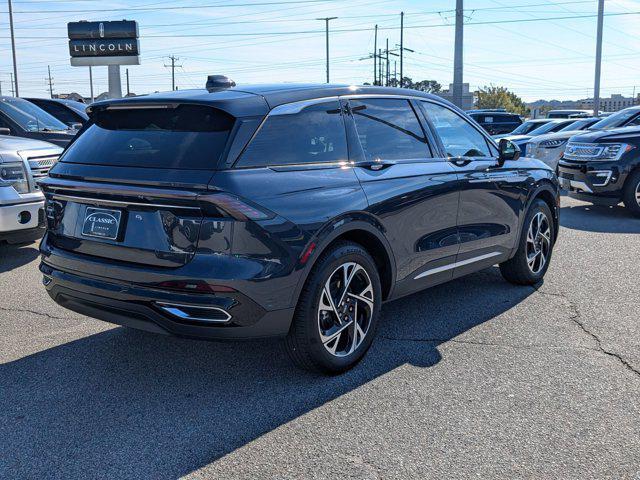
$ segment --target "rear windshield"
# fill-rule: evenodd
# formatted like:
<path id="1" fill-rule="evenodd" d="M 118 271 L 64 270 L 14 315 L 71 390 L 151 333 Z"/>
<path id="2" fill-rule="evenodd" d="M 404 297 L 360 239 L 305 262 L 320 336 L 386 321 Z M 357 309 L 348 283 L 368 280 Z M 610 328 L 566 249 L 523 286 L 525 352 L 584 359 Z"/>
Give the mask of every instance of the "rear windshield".
<path id="1" fill-rule="evenodd" d="M 96 112 L 89 127 L 68 148 L 60 161 L 68 163 L 77 163 L 116 166 L 187 169 L 214 169 L 224 149 L 234 122 L 234 117 L 212 107 L 196 105 L 181 105 L 171 108 L 108 109 Z"/>

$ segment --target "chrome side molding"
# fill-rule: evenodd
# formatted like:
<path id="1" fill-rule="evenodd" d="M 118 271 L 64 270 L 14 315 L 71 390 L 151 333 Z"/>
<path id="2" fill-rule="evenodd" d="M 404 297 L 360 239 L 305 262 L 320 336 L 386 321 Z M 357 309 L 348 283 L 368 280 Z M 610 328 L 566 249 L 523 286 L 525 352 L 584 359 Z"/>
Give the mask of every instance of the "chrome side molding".
<path id="1" fill-rule="evenodd" d="M 475 257 L 434 268 L 425 271 L 417 275 L 414 279 L 415 280 L 431 275 L 439 273 L 459 267 L 477 262 L 500 255 L 502 253 L 495 251 Z"/>

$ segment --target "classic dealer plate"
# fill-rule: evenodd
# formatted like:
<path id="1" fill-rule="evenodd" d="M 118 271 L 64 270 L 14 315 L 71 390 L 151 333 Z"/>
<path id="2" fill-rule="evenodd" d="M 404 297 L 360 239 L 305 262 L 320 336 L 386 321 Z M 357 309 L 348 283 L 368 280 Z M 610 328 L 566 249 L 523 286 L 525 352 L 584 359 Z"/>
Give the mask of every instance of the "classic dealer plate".
<path id="1" fill-rule="evenodd" d="M 122 212 L 118 210 L 114 210 L 89 207 L 86 210 L 86 215 L 83 224 L 82 235 L 114 240 L 118 237 L 120 223 Z"/>

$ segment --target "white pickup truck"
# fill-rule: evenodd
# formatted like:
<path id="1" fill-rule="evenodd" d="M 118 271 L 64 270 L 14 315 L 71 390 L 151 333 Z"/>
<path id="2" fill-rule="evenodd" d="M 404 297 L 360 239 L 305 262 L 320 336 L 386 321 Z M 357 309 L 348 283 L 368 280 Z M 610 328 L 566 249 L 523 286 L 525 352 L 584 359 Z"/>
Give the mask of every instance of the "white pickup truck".
<path id="1" fill-rule="evenodd" d="M 51 166 L 55 163 L 62 152 L 62 148 L 43 141 L 17 137 L 0 135 L 0 242 L 19 243 L 34 241 L 42 235 L 45 226 L 44 197 L 36 183 L 37 178 L 46 176 Z"/>

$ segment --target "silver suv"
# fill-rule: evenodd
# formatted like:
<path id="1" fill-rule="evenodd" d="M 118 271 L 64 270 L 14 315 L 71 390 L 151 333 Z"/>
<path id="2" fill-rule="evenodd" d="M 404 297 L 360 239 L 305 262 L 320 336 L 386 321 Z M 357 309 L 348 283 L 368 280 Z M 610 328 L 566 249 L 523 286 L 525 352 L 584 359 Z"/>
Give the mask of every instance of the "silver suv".
<path id="1" fill-rule="evenodd" d="M 46 176 L 49 170 L 57 160 L 62 151 L 60 147 L 43 141 L 0 135 L 0 242 L 21 243 L 35 240 L 42 234 L 45 220 L 44 209 L 44 197 L 36 183 L 37 178 Z"/>

